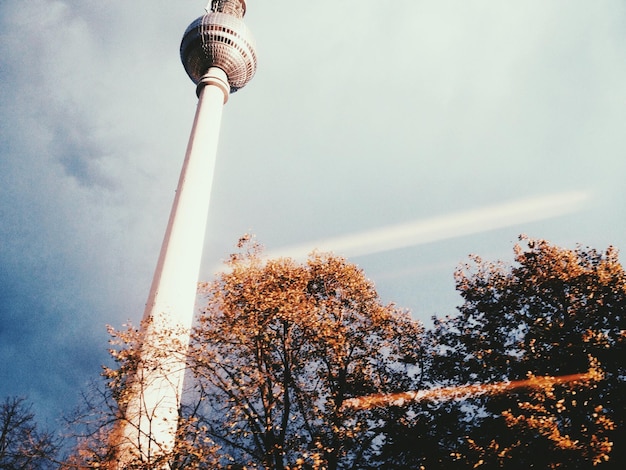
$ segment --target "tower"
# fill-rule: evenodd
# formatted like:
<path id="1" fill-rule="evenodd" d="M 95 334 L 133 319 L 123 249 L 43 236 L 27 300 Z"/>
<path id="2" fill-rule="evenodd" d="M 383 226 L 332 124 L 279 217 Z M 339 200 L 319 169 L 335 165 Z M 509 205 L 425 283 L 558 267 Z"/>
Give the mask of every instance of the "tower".
<path id="1" fill-rule="evenodd" d="M 253 39 L 242 19 L 246 10 L 246 0 L 211 0 L 206 9 L 206 14 L 195 20 L 185 31 L 180 48 L 181 59 L 188 75 L 197 86 L 198 104 L 180 177 L 143 318 L 137 369 L 128 388 L 118 427 L 113 438 L 117 451 L 118 468 L 123 468 L 135 460 L 150 461 L 173 450 L 185 369 L 185 359 L 194 312 L 198 278 L 204 241 L 222 110 L 230 95 L 247 84 L 256 72 L 256 56 Z"/>

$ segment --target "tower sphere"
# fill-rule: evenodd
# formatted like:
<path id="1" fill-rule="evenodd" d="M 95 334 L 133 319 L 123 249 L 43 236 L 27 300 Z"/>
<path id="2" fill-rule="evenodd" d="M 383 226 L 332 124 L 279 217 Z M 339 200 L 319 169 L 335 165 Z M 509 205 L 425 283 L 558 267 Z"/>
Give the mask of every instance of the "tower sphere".
<path id="1" fill-rule="evenodd" d="M 218 12 L 210 12 L 197 19 L 188 27 L 183 36 L 180 49 L 181 60 L 187 73 L 194 83 L 198 84 L 203 76 L 212 67 L 218 67 L 226 73 L 230 87 L 230 91 L 234 92 L 246 85 L 255 74 L 257 63 L 254 40 L 248 28 L 240 18 L 229 14 Z"/>

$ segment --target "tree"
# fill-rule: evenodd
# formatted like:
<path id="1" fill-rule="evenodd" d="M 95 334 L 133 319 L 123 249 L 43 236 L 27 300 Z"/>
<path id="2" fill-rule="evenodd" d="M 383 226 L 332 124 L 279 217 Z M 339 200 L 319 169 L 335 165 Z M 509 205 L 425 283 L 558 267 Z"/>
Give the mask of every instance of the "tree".
<path id="1" fill-rule="evenodd" d="M 603 468 L 621 465 L 624 449 L 625 372 L 624 357 L 626 297 L 626 276 L 614 248 L 602 252 L 582 247 L 572 250 L 556 247 L 545 241 L 520 237 L 527 247 L 515 246 L 515 266 L 486 262 L 475 256 L 455 273 L 457 288 L 464 300 L 457 315 L 435 320 L 435 327 L 430 336 L 432 359 L 429 378 L 434 384 L 449 385 L 521 380 L 527 377 L 560 376 L 592 372 L 572 384 L 546 385 L 504 394 L 467 399 L 457 405 L 476 416 L 460 436 L 462 444 L 459 459 L 486 468 L 526 468 L 530 463 L 546 468 L 589 468 L 603 462 Z"/>
<path id="2" fill-rule="evenodd" d="M 61 466 L 65 470 L 101 468 L 137 470 L 213 469 L 217 462 L 215 445 L 210 441 L 200 437 L 197 427 L 197 403 L 191 403 L 181 409 L 174 448 L 165 450 L 157 446 L 150 450 L 135 448 L 137 457 L 123 464 L 119 463 L 118 448 L 120 441 L 116 436 L 123 425 L 130 421 L 126 413 L 129 393 L 142 392 L 142 388 L 146 385 L 144 377 L 138 376 L 137 371 L 159 366 L 160 360 L 181 350 L 178 341 L 181 335 L 176 331 L 162 331 L 159 351 L 152 351 L 140 346 L 141 330 L 128 323 L 123 331 L 108 327 L 111 338 L 109 351 L 116 367 L 103 366 L 102 376 L 105 381 L 93 383 L 83 395 L 83 401 L 80 407 L 69 420 L 71 433 L 75 441 L 74 447 Z M 143 442 L 138 440 L 136 446 Z"/>
<path id="3" fill-rule="evenodd" d="M 394 392 L 414 387 L 421 373 L 419 344 L 422 340 L 422 327 L 393 305 L 383 305 L 371 283 L 359 268 L 331 255 L 312 255 L 306 264 L 299 264 L 290 259 L 262 260 L 260 248 L 250 239 L 245 237 L 239 243 L 240 253 L 230 256 L 229 270 L 201 286 L 207 302 L 199 317 L 187 356 L 188 377 L 175 447 L 169 452 L 138 453 L 140 458 L 126 465 L 127 469 L 213 469 L 217 468 L 312 469 L 368 468 L 382 441 L 383 424 L 388 417 L 384 410 L 360 411 L 344 407 L 346 400 L 363 395 Z M 158 366 L 159 359 L 171 353 L 167 346 L 149 355 L 139 352 L 140 330 L 129 325 L 125 331 L 110 329 L 114 367 L 104 367 L 104 382 L 85 395 L 85 405 L 73 420 L 77 443 L 64 468 L 117 468 L 114 434 L 124 420 L 129 387 L 141 387 L 142 381 L 135 371 Z M 177 332 L 163 331 L 161 344 L 167 345 L 167 338 L 180 338 Z"/>
<path id="4" fill-rule="evenodd" d="M 53 434 L 38 430 L 34 415 L 31 411 L 31 407 L 24 398 L 8 397 L 0 405 L 0 470 L 41 469 L 53 468 L 53 461 L 59 448 L 59 440 Z"/>
<path id="5" fill-rule="evenodd" d="M 221 467 L 278 469 L 315 468 L 320 469 L 367 468 L 384 438 L 381 433 L 387 416 L 385 410 L 354 410 L 343 407 L 348 398 L 377 393 L 391 393 L 413 387 L 418 383 L 422 327 L 393 305 L 383 305 L 372 284 L 359 268 L 334 255 L 312 254 L 304 265 L 288 259 L 262 261 L 258 247 L 245 237 L 238 245 L 244 252 L 231 257 L 230 270 L 202 288 L 208 299 L 192 338 L 189 367 L 197 381 L 197 399 L 201 404 L 199 427 L 206 437 L 220 445 Z"/>

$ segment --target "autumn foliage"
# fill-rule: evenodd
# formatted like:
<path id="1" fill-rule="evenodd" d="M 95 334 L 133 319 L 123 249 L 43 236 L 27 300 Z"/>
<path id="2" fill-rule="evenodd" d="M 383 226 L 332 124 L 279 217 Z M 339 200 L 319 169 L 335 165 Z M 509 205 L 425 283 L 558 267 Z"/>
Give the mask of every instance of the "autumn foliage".
<path id="1" fill-rule="evenodd" d="M 203 430 L 220 445 L 223 465 L 235 462 L 248 468 L 306 468 L 329 469 L 364 466 L 376 449 L 381 417 L 378 411 L 344 409 L 343 403 L 352 397 L 377 392 L 391 393 L 413 385 L 420 371 L 418 367 L 422 328 L 405 313 L 390 305 L 382 304 L 373 286 L 360 269 L 337 256 L 313 254 L 304 265 L 285 259 L 262 261 L 253 244 L 245 255 L 232 257 L 230 264 L 231 270 L 202 287 L 208 298 L 192 340 L 190 368 L 195 376 L 204 411 Z"/>
<path id="2" fill-rule="evenodd" d="M 252 238 L 244 237 L 222 273 L 200 287 L 201 308 L 187 356 L 188 377 L 175 449 L 167 454 L 154 453 L 154 460 L 132 463 L 136 469 L 434 469 L 621 468 L 626 447 L 624 415 L 626 408 L 624 357 L 626 294 L 626 275 L 613 248 L 600 252 L 589 248 L 563 249 L 546 241 L 521 238 L 512 264 L 486 261 L 474 255 L 453 274 L 463 302 L 456 313 L 434 320 L 434 327 L 426 331 L 404 311 L 381 302 L 373 285 L 358 267 L 335 255 L 313 253 L 304 264 L 290 259 L 265 259 Z M 124 414 L 125 395 L 135 367 L 143 360 L 136 352 L 138 330 L 131 327 L 124 331 L 112 331 L 115 366 L 104 369 L 107 386 L 82 416 L 84 433 L 65 468 L 93 468 L 116 464 L 109 437 Z"/>
<path id="3" fill-rule="evenodd" d="M 546 241 L 521 237 L 522 244 L 516 246 L 514 266 L 499 262 L 488 262 L 474 256 L 455 272 L 457 288 L 464 300 L 456 315 L 435 319 L 435 327 L 428 335 L 427 381 L 434 386 L 461 387 L 473 384 L 507 383 L 531 378 L 558 377 L 585 373 L 581 380 L 560 384 L 549 380 L 545 384 L 501 393 L 470 395 L 461 400 L 413 404 L 413 417 L 403 426 L 390 426 L 387 454 L 400 468 L 563 468 L 622 468 L 624 447 L 625 375 L 624 358 L 626 295 L 626 276 L 613 247 L 603 252 L 581 247 L 571 250 L 557 247 Z M 434 446 L 426 451 L 415 451 L 420 443 Z"/>

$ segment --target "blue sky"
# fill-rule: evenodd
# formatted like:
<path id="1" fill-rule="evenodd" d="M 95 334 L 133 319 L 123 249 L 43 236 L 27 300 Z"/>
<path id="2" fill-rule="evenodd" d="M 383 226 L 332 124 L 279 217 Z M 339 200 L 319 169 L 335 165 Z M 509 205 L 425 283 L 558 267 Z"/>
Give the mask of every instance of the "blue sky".
<path id="1" fill-rule="evenodd" d="M 626 8 L 622 1 L 487 2 L 404 0 L 387 9 L 384 2 L 369 0 L 322 1 L 249 0 L 246 21 L 256 37 L 260 68 L 250 84 L 230 98 L 224 112 L 201 278 L 207 280 L 244 232 L 253 232 L 271 254 L 300 256 L 315 247 L 333 250 L 361 266 L 377 286 L 382 298 L 412 310 L 414 317 L 428 323 L 431 315 L 453 313 L 458 300 L 451 273 L 472 252 L 488 259 L 509 259 L 520 232 L 572 248 L 578 243 L 604 250 L 610 244 L 626 250 L 626 158 Z M 137 324 L 143 312 L 193 118 L 196 95 L 178 57 L 179 42 L 187 25 L 203 12 L 203 1 L 3 0 L 0 9 L 0 395 L 28 395 L 40 415 L 50 422 L 76 404 L 78 393 L 106 361 L 106 323 L 119 327 L 128 319 Z"/>

